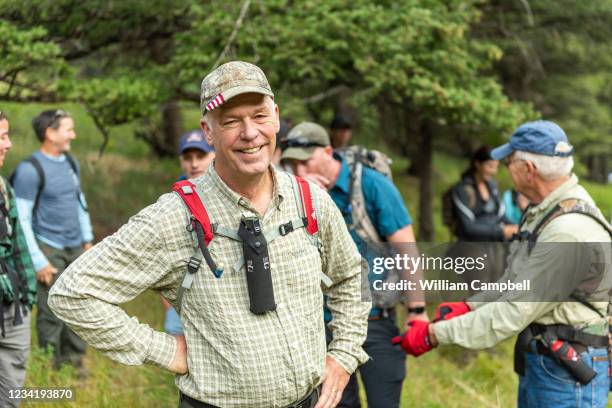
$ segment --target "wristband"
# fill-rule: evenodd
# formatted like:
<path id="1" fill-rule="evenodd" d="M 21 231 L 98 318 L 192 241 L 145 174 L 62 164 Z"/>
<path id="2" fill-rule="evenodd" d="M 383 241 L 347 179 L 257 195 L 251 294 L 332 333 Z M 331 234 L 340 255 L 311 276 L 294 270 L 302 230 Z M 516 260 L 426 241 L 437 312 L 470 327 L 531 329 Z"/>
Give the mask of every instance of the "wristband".
<path id="1" fill-rule="evenodd" d="M 421 306 L 417 307 L 409 307 L 407 310 L 409 314 L 421 314 L 425 313 L 426 310 L 424 306 Z"/>

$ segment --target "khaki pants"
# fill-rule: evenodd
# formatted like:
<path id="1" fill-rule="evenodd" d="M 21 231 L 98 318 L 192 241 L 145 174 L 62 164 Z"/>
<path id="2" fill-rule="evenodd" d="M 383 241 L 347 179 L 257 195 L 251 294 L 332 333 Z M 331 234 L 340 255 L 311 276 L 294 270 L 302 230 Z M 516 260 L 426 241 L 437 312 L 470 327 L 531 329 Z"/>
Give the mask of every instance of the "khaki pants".
<path id="1" fill-rule="evenodd" d="M 63 363 L 67 363 L 77 366 L 81 365 L 82 359 L 86 349 L 86 343 L 76 334 L 62 321 L 56 317 L 48 307 L 48 298 L 49 288 L 39 283 L 37 285 L 37 304 L 38 308 L 37 321 L 37 330 L 39 347 L 43 348 L 52 347 L 54 351 L 54 362 L 57 368 Z M 57 279 L 69 264 L 73 262 L 83 252 L 81 248 L 61 249 L 57 249 L 38 241 L 39 246 L 49 261 L 59 271 L 54 279 Z"/>

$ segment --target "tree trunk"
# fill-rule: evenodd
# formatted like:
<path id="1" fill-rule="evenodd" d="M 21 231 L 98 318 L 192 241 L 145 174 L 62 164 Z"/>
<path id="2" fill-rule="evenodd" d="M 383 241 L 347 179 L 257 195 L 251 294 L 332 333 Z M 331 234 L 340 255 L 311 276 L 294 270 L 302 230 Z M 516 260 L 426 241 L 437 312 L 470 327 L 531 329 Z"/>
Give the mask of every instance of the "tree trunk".
<path id="1" fill-rule="evenodd" d="M 162 144 L 165 148 L 167 155 L 172 156 L 177 154 L 178 143 L 182 130 L 182 116 L 178 99 L 170 99 L 162 108 L 162 124 L 163 140 Z"/>
<path id="2" fill-rule="evenodd" d="M 416 146 L 416 149 L 411 149 L 411 167 L 415 172 L 419 180 L 419 194 L 418 241 L 431 242 L 435 239 L 435 232 L 433 220 L 433 190 L 432 186 L 433 134 L 430 121 L 421 117 L 418 113 L 408 108 L 406 111 L 406 127 L 407 131 L 406 139 Z"/>
<path id="3" fill-rule="evenodd" d="M 418 159 L 416 164 L 419 178 L 420 195 L 419 200 L 419 229 L 418 233 L 420 241 L 432 242 L 435 237 L 435 232 L 433 220 L 433 193 L 432 184 L 433 138 L 433 134 L 429 120 L 423 119 L 420 124 L 420 130 L 418 140 L 419 149 Z"/>

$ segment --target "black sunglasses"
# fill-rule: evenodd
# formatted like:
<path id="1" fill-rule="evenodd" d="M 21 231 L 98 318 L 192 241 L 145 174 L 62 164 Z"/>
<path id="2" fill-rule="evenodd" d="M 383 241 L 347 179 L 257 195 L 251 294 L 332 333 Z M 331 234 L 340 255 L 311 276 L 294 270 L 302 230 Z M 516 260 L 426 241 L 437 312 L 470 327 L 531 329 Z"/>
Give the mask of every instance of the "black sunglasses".
<path id="1" fill-rule="evenodd" d="M 326 147 L 327 145 L 317 142 L 311 141 L 304 137 L 300 137 L 294 138 L 289 139 L 281 140 L 280 144 L 282 151 L 288 148 L 292 148 L 296 147 L 300 148 L 317 147 Z"/>
<path id="2" fill-rule="evenodd" d="M 59 125 L 59 121 L 64 118 L 71 117 L 69 113 L 62 109 L 58 109 L 53 112 L 53 116 L 49 118 L 43 123 L 45 129 L 50 127 L 53 128 L 57 128 Z"/>

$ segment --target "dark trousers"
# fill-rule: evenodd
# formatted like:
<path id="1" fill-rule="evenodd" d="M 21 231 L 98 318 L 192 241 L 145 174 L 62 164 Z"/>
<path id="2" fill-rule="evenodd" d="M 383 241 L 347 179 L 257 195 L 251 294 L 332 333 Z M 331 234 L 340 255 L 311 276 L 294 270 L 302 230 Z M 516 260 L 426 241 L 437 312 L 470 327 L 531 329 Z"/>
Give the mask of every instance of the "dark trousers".
<path id="1" fill-rule="evenodd" d="M 396 325 L 394 316 L 369 321 L 367 337 L 363 347 L 371 359 L 358 369 L 360 376 L 365 388 L 369 408 L 399 408 L 403 381 L 406 375 L 406 353 L 397 346 L 391 345 L 391 338 L 400 333 Z M 343 393 L 341 401 L 338 405 L 339 408 L 360 408 L 359 389 L 355 372 L 351 377 Z M 327 341 L 331 341 L 331 333 L 326 326 Z"/>
<path id="2" fill-rule="evenodd" d="M 48 306 L 48 298 L 49 288 L 39 283 L 37 285 L 37 305 L 38 309 L 37 320 L 37 327 L 38 343 L 41 348 L 46 348 L 50 346 L 53 348 L 55 366 L 59 366 L 64 363 L 69 363 L 76 366 L 80 365 L 86 348 L 86 343 L 76 334 L 62 321 L 55 316 Z M 39 246 L 51 264 L 58 269 L 58 273 L 55 278 L 56 280 L 69 264 L 73 262 L 82 252 L 82 248 L 61 249 L 57 249 L 38 241 Z"/>

